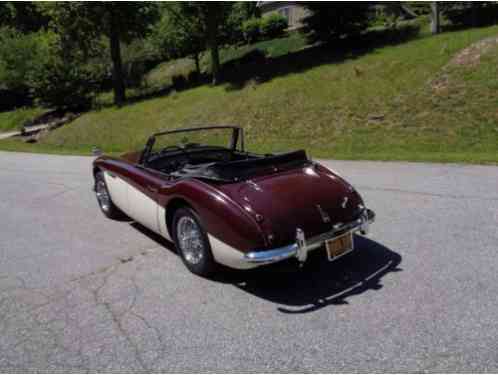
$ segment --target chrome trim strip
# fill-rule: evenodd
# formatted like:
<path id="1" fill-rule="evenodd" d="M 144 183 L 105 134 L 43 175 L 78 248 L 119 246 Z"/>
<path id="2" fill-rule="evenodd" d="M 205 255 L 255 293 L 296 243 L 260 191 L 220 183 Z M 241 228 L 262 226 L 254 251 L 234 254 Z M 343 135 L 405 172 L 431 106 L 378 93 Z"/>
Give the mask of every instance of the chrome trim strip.
<path id="1" fill-rule="evenodd" d="M 367 233 L 369 224 L 375 221 L 375 213 L 371 210 L 365 209 L 360 218 L 352 222 L 341 225 L 328 232 L 306 239 L 303 231 L 298 227 L 296 231 L 296 242 L 286 246 L 269 250 L 257 251 L 250 252 L 244 255 L 244 259 L 246 262 L 260 265 L 278 262 L 288 258 L 295 257 L 302 263 L 306 261 L 307 253 L 323 245 L 326 240 L 336 237 L 350 231 L 355 232 L 359 231 L 363 234 Z M 349 253 L 354 250 L 351 250 L 333 259 L 335 260 Z"/>
<path id="2" fill-rule="evenodd" d="M 287 246 L 265 251 L 256 251 L 248 253 L 244 255 L 244 259 L 250 263 L 256 263 L 261 264 L 272 263 L 276 262 L 292 257 L 296 256 L 298 248 L 298 244 L 292 244 Z"/>

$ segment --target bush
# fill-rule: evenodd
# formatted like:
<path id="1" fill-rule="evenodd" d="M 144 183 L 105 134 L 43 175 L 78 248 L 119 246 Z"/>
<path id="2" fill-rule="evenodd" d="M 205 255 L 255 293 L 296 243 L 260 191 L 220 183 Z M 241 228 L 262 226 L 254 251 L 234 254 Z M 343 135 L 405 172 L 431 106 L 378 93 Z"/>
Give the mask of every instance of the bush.
<path id="1" fill-rule="evenodd" d="M 308 36 L 310 42 L 322 41 L 329 42 L 348 36 L 357 35 L 368 28 L 370 20 L 372 4 L 364 2 L 355 3 L 349 2 L 310 2 L 305 5 L 311 14 L 303 20 L 305 26 L 300 30 Z"/>
<path id="2" fill-rule="evenodd" d="M 233 2 L 228 16 L 226 22 L 222 27 L 221 34 L 224 41 L 229 44 L 237 44 L 244 41 L 247 41 L 244 30 L 244 23 L 250 19 L 256 19 L 260 14 L 260 10 L 256 2 L 252 2 Z M 257 33 L 259 34 L 259 23 Z"/>
<path id="3" fill-rule="evenodd" d="M 150 39 L 136 39 L 127 44 L 122 43 L 121 50 L 122 60 L 125 85 L 127 88 L 132 87 L 138 88 L 146 85 L 145 78 L 146 73 L 159 64 L 163 59 L 156 47 Z M 106 67 L 107 71 L 112 72 L 112 62 L 105 60 Z M 107 45 L 105 48 L 104 56 L 109 56 L 110 52 Z"/>
<path id="4" fill-rule="evenodd" d="M 30 104 L 17 99 L 23 96 L 34 98 L 36 102 L 44 106 L 61 109 L 86 107 L 90 105 L 96 86 L 96 81 L 102 77 L 103 67 L 96 62 L 90 64 L 80 51 L 68 50 L 60 47 L 58 38 L 54 33 L 43 31 L 32 33 L 23 34 L 11 29 L 3 29 L 0 33 L 0 81 L 3 85 L 4 93 L 10 93 L 4 97 L 14 99 L 19 102 L 14 105 Z"/>
<path id="5" fill-rule="evenodd" d="M 69 50 L 64 47 L 56 37 L 45 46 L 47 51 L 30 72 L 28 82 L 32 94 L 38 104 L 51 108 L 66 110 L 68 109 L 77 110 L 88 108 L 91 104 L 100 83 L 103 79 L 105 72 L 104 66 L 95 60 L 89 60 L 87 56 L 80 50 L 76 49 Z"/>
<path id="6" fill-rule="evenodd" d="M 253 43 L 259 40 L 259 39 L 261 35 L 261 19 L 259 18 L 252 18 L 242 23 L 242 29 L 245 41 L 248 43 Z"/>
<path id="7" fill-rule="evenodd" d="M 273 13 L 268 16 L 261 19 L 261 33 L 267 38 L 271 39 L 280 36 L 284 34 L 285 29 L 287 29 L 288 25 L 287 19 L 283 16 L 277 13 Z"/>
<path id="8" fill-rule="evenodd" d="M 95 78 L 90 68 L 86 66 L 76 63 L 69 63 L 60 60 L 42 64 L 31 74 L 30 84 L 32 93 L 38 104 L 51 108 L 82 110 L 90 107 L 96 91 L 97 91 L 99 79 Z"/>
<path id="9" fill-rule="evenodd" d="M 195 71 L 190 71 L 187 76 L 187 80 L 189 85 L 194 86 L 200 83 L 201 83 L 202 79 L 203 79 L 202 75 L 198 72 L 194 70 Z"/>
<path id="10" fill-rule="evenodd" d="M 14 110 L 4 112 L 0 112 L 0 131 L 21 130 L 26 125 L 32 123 L 39 116 L 43 114 L 44 110 L 40 108 L 21 107 Z"/>
<path id="11" fill-rule="evenodd" d="M 172 85 L 176 91 L 179 91 L 185 89 L 187 86 L 187 80 L 184 75 L 173 75 L 172 78 Z"/>
<path id="12" fill-rule="evenodd" d="M 450 22 L 453 26 L 474 26 L 474 27 L 494 24 L 498 22 L 498 4 L 494 2 L 453 2 L 442 4 L 442 13 Z"/>
<path id="13" fill-rule="evenodd" d="M 431 14 L 431 6 L 430 2 L 410 1 L 409 1 L 404 4 L 406 5 L 418 16 L 427 16 Z"/>
<path id="14" fill-rule="evenodd" d="M 2 90 L 2 102 L 0 105 L 4 110 L 12 108 L 21 104 L 29 104 L 30 101 L 29 96 L 28 77 L 30 73 L 39 63 L 47 53 L 45 46 L 48 38 L 48 34 L 44 32 L 23 34 L 13 29 L 3 27 L 0 31 L 0 90 Z"/>

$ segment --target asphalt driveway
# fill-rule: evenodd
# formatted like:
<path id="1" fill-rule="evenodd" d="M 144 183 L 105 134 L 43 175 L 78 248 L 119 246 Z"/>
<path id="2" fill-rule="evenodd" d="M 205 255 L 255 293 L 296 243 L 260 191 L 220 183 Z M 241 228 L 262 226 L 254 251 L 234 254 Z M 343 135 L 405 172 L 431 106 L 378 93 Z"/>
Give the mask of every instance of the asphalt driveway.
<path id="1" fill-rule="evenodd" d="M 337 372 L 498 371 L 498 167 L 429 164 L 331 161 L 326 163 L 352 182 L 378 216 L 369 238 L 357 238 L 357 251 L 332 264 L 317 255 L 300 271 L 289 266 L 222 274 L 215 280 L 204 280 L 189 273 L 168 244 L 134 223 L 109 221 L 100 213 L 91 188 L 91 158 L 0 153 L 0 371 L 218 371 L 243 372 L 254 371 Z"/>

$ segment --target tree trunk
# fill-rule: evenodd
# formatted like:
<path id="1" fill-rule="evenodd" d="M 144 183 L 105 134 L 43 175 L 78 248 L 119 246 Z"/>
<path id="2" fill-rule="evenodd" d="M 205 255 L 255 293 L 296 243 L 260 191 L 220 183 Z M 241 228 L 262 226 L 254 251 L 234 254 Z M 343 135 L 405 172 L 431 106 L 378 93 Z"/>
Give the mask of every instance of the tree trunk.
<path id="1" fill-rule="evenodd" d="M 200 78 L 201 73 L 200 68 L 199 53 L 195 53 L 193 56 L 195 62 L 196 72 L 199 78 Z"/>
<path id="2" fill-rule="evenodd" d="M 211 45 L 210 50 L 211 48 L 211 59 L 212 79 L 212 83 L 213 85 L 217 85 L 219 83 L 220 79 L 220 69 L 218 45 L 216 41 L 215 43 Z"/>
<path id="3" fill-rule="evenodd" d="M 111 9 L 110 20 L 110 48 L 111 56 L 113 67 L 112 74 L 113 78 L 114 100 L 115 105 L 120 106 L 123 104 L 126 99 L 125 91 L 124 78 L 122 66 L 121 52 L 120 45 L 119 32 L 116 26 L 116 22 L 113 15 Z"/>
<path id="4" fill-rule="evenodd" d="M 473 28 L 478 26 L 478 9 L 480 5 L 479 3 L 472 3 L 471 6 L 471 20 Z"/>
<path id="5" fill-rule="evenodd" d="M 206 24 L 207 28 L 208 44 L 210 50 L 211 58 L 211 62 L 212 84 L 217 85 L 220 79 L 220 64 L 219 59 L 218 36 L 218 2 L 208 2 L 206 5 Z"/>
<path id="6" fill-rule="evenodd" d="M 440 31 L 440 11 L 438 2 L 431 2 L 431 28 L 432 34 L 438 34 Z"/>

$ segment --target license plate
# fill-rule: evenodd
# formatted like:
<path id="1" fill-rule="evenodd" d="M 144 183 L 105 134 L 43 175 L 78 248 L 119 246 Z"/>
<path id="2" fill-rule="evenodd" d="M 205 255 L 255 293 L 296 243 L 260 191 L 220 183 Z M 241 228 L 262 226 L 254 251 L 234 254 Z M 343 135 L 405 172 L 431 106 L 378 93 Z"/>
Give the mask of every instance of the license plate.
<path id="1" fill-rule="evenodd" d="M 337 257 L 349 251 L 353 250 L 353 235 L 351 231 L 333 239 L 326 240 L 325 244 L 328 257 L 330 261 L 334 260 Z"/>

